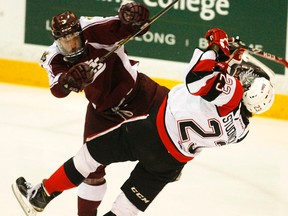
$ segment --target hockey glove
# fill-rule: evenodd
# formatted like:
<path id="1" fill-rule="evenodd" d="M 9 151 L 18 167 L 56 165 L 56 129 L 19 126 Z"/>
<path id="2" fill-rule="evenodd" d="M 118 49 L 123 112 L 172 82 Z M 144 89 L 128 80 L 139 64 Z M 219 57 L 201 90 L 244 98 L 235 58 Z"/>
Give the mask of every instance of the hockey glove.
<path id="1" fill-rule="evenodd" d="M 69 69 L 70 70 L 66 73 L 64 73 L 60 76 L 59 81 L 60 85 L 61 85 L 67 90 L 77 92 L 81 91 L 92 82 L 94 73 L 93 72 L 88 64 L 84 63 L 80 63 L 76 65 L 75 65 Z"/>
<path id="2" fill-rule="evenodd" d="M 233 52 L 230 48 L 230 52 L 231 54 L 229 60 L 224 62 L 216 62 L 215 68 L 217 71 L 217 69 L 228 73 L 232 76 L 233 76 L 237 77 L 239 72 L 239 68 L 241 68 L 242 58 L 243 55 L 245 51 L 245 49 L 241 48 L 237 49 L 236 48 Z"/>
<path id="3" fill-rule="evenodd" d="M 230 49 L 231 55 L 230 59 L 227 61 L 229 68 L 228 66 L 228 70 L 227 70 L 230 75 L 237 77 L 239 72 L 239 68 L 241 68 L 242 58 L 243 55 L 245 51 L 246 50 L 242 48 L 238 48 L 234 50 L 234 51 Z"/>
<path id="4" fill-rule="evenodd" d="M 228 65 L 228 63 L 226 62 L 216 62 L 214 69 L 214 71 L 220 71 L 218 70 L 225 72 L 223 73 L 227 73 Z"/>
<path id="5" fill-rule="evenodd" d="M 218 60 L 221 61 L 225 61 L 229 59 L 230 55 L 230 53 L 228 45 L 228 37 L 226 33 L 226 32 L 221 29 L 217 28 L 213 28 L 213 29 L 208 30 L 205 36 L 205 37 L 208 41 L 208 48 L 206 49 L 211 49 L 218 53 Z"/>
<path id="6" fill-rule="evenodd" d="M 118 12 L 118 13 L 120 20 L 123 24 L 128 25 L 136 32 L 140 29 L 142 25 L 149 21 L 149 17 L 150 13 L 148 8 L 143 4 L 139 3 L 132 2 L 130 3 L 129 3 L 122 5 Z"/>

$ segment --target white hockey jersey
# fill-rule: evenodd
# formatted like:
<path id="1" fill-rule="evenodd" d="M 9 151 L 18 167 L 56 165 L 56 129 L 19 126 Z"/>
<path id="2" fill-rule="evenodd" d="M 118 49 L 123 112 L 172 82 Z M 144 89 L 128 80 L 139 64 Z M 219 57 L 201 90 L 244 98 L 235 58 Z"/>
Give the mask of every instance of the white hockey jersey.
<path id="1" fill-rule="evenodd" d="M 228 74 L 220 71 L 214 70 L 216 62 L 216 53 L 211 50 L 204 52 L 200 49 L 196 49 L 186 71 L 185 84 L 181 84 L 175 87 L 169 92 L 168 96 L 161 106 L 157 115 L 157 127 L 160 138 L 171 155 L 181 162 L 186 162 L 192 159 L 204 148 L 216 147 L 241 141 L 247 135 L 249 122 L 246 117 L 241 116 L 240 111 L 243 89 L 239 80 Z"/>

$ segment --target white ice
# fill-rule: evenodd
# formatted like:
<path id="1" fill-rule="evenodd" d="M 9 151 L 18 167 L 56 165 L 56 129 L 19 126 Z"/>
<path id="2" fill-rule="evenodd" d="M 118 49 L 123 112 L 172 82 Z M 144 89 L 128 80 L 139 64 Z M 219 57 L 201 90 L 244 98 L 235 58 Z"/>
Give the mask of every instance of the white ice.
<path id="1" fill-rule="evenodd" d="M 168 185 L 145 212 L 138 215 L 157 216 L 161 215 L 170 216 L 228 216 L 288 216 L 288 121 L 255 117 L 251 121 L 251 131 L 246 140 L 241 143 L 220 148 L 210 149 L 203 152 L 186 166 L 180 181 Z M 11 185 L 17 177 L 23 176 L 28 180 L 35 184 L 50 176 L 60 165 L 76 153 L 82 144 L 82 135 L 85 112 L 87 102 L 83 94 L 72 94 L 64 99 L 58 99 L 52 96 L 48 89 L 37 88 L 0 83 L 0 135 L 1 141 L 0 158 L 1 172 L 0 197 L 1 215 L 17 216 L 24 215 L 11 190 Z M 127 177 L 135 164 L 127 161 L 126 163 L 110 165 L 107 170 L 108 191 L 99 210 L 100 216 L 109 211 L 114 200 L 120 191 L 120 187 Z M 39 213 L 39 216 L 68 216 L 77 215 L 76 206 L 77 202 L 76 195 L 77 189 L 72 189 L 63 193 L 49 204 L 43 213 Z"/>

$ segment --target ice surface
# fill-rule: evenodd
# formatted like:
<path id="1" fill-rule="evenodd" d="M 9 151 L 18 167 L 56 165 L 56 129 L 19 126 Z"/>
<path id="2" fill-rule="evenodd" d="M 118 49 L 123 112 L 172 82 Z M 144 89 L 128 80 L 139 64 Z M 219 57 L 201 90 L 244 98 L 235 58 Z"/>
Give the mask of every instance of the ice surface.
<path id="1" fill-rule="evenodd" d="M 210 149 L 203 152 L 185 167 L 180 181 L 168 185 L 145 212 L 138 215 L 157 216 L 161 215 L 170 216 L 212 216 L 288 216 L 288 121 L 254 117 L 252 120 L 250 133 L 245 141 L 241 143 L 220 148 Z M 65 99 L 58 99 L 52 96 L 48 89 L 34 88 L 0 83 L 0 132 L 1 144 L 0 159 L 1 173 L 0 195 L 1 215 L 17 216 L 24 215 L 11 190 L 11 184 L 18 176 L 23 176 L 33 183 L 38 183 L 44 178 L 48 178 L 56 168 L 76 153 L 82 144 L 82 135 L 85 112 L 87 102 L 83 94 L 77 94 L 73 93 Z M 97 215 L 102 215 L 109 210 L 114 200 L 120 191 L 120 187 L 127 177 L 135 164 L 127 161 L 126 163 L 110 165 L 107 170 L 108 191 Z M 76 200 L 77 188 L 63 193 L 49 204 L 41 216 L 68 216 L 77 215 Z"/>

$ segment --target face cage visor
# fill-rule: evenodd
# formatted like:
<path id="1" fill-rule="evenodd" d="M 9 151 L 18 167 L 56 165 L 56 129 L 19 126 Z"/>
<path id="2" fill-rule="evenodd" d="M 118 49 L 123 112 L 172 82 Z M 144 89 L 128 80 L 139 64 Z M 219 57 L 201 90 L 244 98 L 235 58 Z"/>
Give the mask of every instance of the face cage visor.
<path id="1" fill-rule="evenodd" d="M 58 48 L 61 54 L 67 58 L 73 58 L 78 56 L 85 52 L 85 43 L 82 38 L 82 35 L 80 31 L 78 31 L 64 36 L 57 39 L 56 42 Z"/>
<path id="2" fill-rule="evenodd" d="M 251 86 L 255 79 L 256 78 L 260 76 L 256 73 L 254 68 L 248 67 L 243 65 L 239 65 L 235 70 L 236 71 L 235 73 L 238 77 L 245 91 L 249 90 Z"/>
<path id="3" fill-rule="evenodd" d="M 240 80 L 240 82 L 241 82 L 244 89 L 244 91 L 245 91 L 249 90 L 256 77 L 255 76 L 247 75 L 245 76 L 239 76 Z"/>

